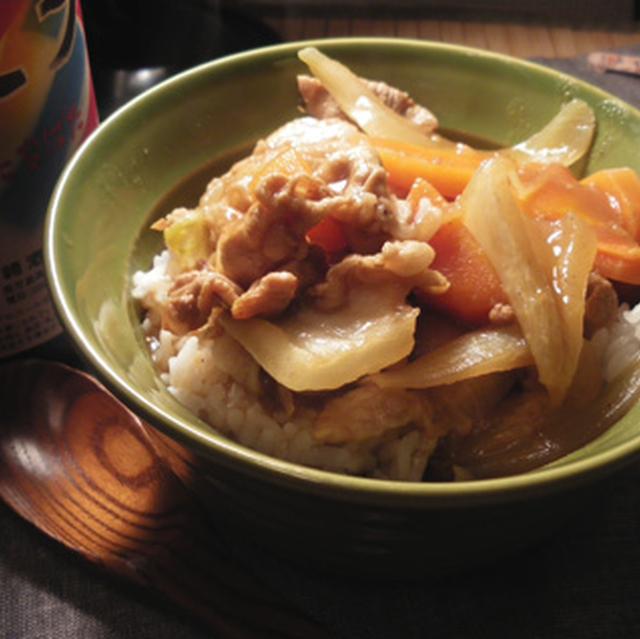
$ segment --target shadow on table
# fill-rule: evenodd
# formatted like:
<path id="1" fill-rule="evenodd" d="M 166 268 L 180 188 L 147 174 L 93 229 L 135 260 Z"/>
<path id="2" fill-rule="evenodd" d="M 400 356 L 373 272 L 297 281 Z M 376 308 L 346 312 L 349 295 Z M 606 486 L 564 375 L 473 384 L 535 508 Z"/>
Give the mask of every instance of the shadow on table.
<path id="1" fill-rule="evenodd" d="M 247 545 L 230 547 L 233 559 L 258 571 L 263 580 L 329 629 L 336 639 L 418 638 L 448 636 L 462 639 L 504 636 L 547 639 L 631 637 L 640 625 L 640 600 L 634 595 L 640 582 L 640 465 L 604 482 L 591 507 L 554 538 L 520 556 L 464 574 L 434 581 L 376 583 L 337 579 L 300 570 Z M 4 507 L 0 509 L 0 523 L 6 540 L 0 553 L 0 580 L 5 586 L 0 597 L 0 618 L 11 639 L 25 639 L 32 636 L 153 639 L 176 638 L 198 639 L 209 635 L 148 593 L 100 573 L 29 526 Z"/>
<path id="2" fill-rule="evenodd" d="M 418 639 L 427 636 L 465 638 L 502 637 L 565 639 L 572 637 L 591 639 L 636 636 L 640 623 L 640 601 L 635 595 L 640 579 L 640 466 L 636 466 L 602 484 L 589 509 L 553 538 L 523 554 L 466 574 L 461 574 L 434 582 L 371 584 L 341 583 L 323 576 L 301 576 L 300 572 L 289 572 L 288 582 L 284 571 L 278 569 L 277 587 L 290 591 L 297 604 L 341 637 L 355 639 L 391 637 Z"/>
<path id="3" fill-rule="evenodd" d="M 180 610 L 167 609 L 166 603 L 143 589 L 106 574 L 49 538 L 21 519 L 0 501 L 0 528 L 2 532 L 2 546 L 0 550 L 0 636 L 12 639 L 30 639 L 37 637 L 75 639 L 130 638 L 144 638 L 171 639 L 182 637 L 193 639 L 204 639 L 210 635 L 185 618 Z"/>

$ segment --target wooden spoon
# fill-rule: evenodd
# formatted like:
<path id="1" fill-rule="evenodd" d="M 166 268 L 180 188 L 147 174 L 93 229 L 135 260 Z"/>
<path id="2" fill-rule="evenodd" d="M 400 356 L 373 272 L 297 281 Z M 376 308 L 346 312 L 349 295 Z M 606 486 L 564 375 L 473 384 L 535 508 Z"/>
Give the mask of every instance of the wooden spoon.
<path id="1" fill-rule="evenodd" d="M 3 411 L 0 433 L 0 496 L 19 514 L 47 534 L 107 570 L 155 590 L 216 631 L 216 637 L 261 638 L 265 636 L 319 638 L 328 636 L 326 632 L 262 584 L 258 578 L 230 559 L 214 526 L 194 495 L 175 476 L 155 450 L 145 425 L 92 377 L 71 368 L 50 362 L 26 361 L 0 366 L 0 399 Z"/>

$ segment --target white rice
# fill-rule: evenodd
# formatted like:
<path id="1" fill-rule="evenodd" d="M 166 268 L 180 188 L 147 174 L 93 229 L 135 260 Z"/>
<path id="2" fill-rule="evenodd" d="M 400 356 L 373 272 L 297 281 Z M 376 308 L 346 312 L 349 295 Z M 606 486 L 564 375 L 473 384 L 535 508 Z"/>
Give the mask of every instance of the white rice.
<path id="1" fill-rule="evenodd" d="M 213 337 L 196 336 L 180 337 L 159 328 L 160 307 L 166 302 L 166 295 L 171 283 L 168 251 L 156 256 L 150 271 L 134 273 L 132 295 L 142 301 L 148 311 L 141 327 L 150 340 L 152 358 L 170 392 L 196 415 L 230 438 L 245 446 L 282 459 L 335 472 L 401 480 L 420 480 L 437 441 L 426 439 L 422 431 L 414 430 L 392 440 L 384 437 L 358 444 L 340 445 L 323 444 L 313 439 L 312 428 L 317 413 L 312 409 L 298 407 L 291 416 L 282 412 L 270 413 L 259 399 L 261 391 L 259 367 L 247 352 L 231 338 L 224 334 Z"/>
<path id="2" fill-rule="evenodd" d="M 622 305 L 618 319 L 609 327 L 600 331 L 606 334 L 606 344 L 604 352 L 604 377 L 607 382 L 611 382 L 622 373 L 629 366 L 637 361 L 640 354 L 640 303 L 630 310 L 627 305 Z"/>
<path id="3" fill-rule="evenodd" d="M 137 299 L 144 299 L 153 294 L 158 303 L 163 301 L 171 284 L 171 278 L 168 271 L 170 258 L 169 250 L 165 250 L 154 257 L 152 268 L 148 271 L 137 271 L 133 276 L 132 280 L 133 284 L 132 293 L 133 297 Z"/>
<path id="4" fill-rule="evenodd" d="M 191 336 L 185 339 L 177 338 L 167 331 L 162 331 L 157 348 L 153 356 L 171 393 L 182 403 L 205 421 L 245 446 L 285 460 L 349 474 L 370 474 L 401 479 L 419 479 L 424 469 L 421 459 L 427 460 L 425 444 L 415 431 L 403 440 L 392 442 L 368 442 L 364 445 L 336 446 L 321 444 L 315 441 L 311 433 L 315 414 L 310 410 L 298 410 L 293 417 L 278 413 L 269 414 L 258 399 L 256 386 L 258 367 L 249 355 L 231 338 L 224 335 L 209 340 Z M 174 353 L 167 358 L 168 351 Z"/>
<path id="5" fill-rule="evenodd" d="M 159 330 L 159 309 L 165 302 L 170 283 L 168 251 L 164 251 L 154 259 L 152 270 L 134 274 L 132 295 L 142 301 L 148 312 L 142 326 L 151 343 L 151 355 L 169 391 L 195 414 L 223 434 L 247 447 L 282 459 L 336 472 L 418 482 L 437 443 L 436 439 L 428 439 L 422 430 L 412 430 L 391 438 L 387 436 L 357 444 L 330 445 L 314 440 L 312 428 L 317 413 L 312 409 L 298 408 L 289 416 L 283 411 L 271 413 L 260 399 L 261 389 L 259 367 L 247 352 L 231 338 L 224 334 L 213 337 L 195 336 L 179 337 L 166 330 Z M 608 327 L 597 332 L 593 339 L 602 355 L 604 377 L 607 382 L 612 381 L 640 357 L 640 304 L 631 310 L 623 304 L 617 319 Z"/>

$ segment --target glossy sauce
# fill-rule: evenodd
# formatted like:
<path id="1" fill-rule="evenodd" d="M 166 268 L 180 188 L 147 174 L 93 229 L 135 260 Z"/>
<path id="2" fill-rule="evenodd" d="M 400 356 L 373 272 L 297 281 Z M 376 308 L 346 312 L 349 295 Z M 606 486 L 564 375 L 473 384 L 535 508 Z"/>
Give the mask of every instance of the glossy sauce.
<path id="1" fill-rule="evenodd" d="M 637 362 L 626 373 L 603 389 L 594 400 L 588 402 L 570 401 L 552 413 L 533 414 L 530 421 L 525 421 L 503 428 L 500 420 L 489 417 L 486 423 L 463 439 L 448 442 L 446 453 L 452 463 L 462 468 L 476 478 L 487 478 L 519 474 L 550 463 L 581 448 L 601 435 L 626 414 L 640 398 L 640 367 Z"/>
<path id="2" fill-rule="evenodd" d="M 640 365 L 636 363 L 622 378 L 603 388 L 588 402 L 568 402 L 556 411 L 542 411 L 507 428 L 491 413 L 470 435 L 463 437 L 450 437 L 443 442 L 441 454 L 434 464 L 452 464 L 461 468 L 475 478 L 497 477 L 522 473 L 547 464 L 580 448 L 600 435 L 625 414 L 640 398 Z M 247 146 L 219 157 L 189 175 L 168 192 L 150 212 L 149 219 L 154 220 L 164 216 L 177 207 L 195 207 L 211 179 L 226 172 L 232 164 L 251 153 L 253 146 Z M 495 149 L 498 145 L 474 136 L 458 132 L 444 131 L 445 136 L 481 149 Z M 426 476 L 431 479 L 429 468 Z M 512 395 L 521 392 L 515 389 Z"/>
<path id="3" fill-rule="evenodd" d="M 249 145 L 229 152 L 212 160 L 186 177 L 168 191 L 150 212 L 149 219 L 154 220 L 164 216 L 176 207 L 195 207 L 205 190 L 207 185 L 213 177 L 222 175 L 237 161 L 249 155 L 252 151 L 254 145 Z M 463 132 L 447 129 L 443 129 L 441 134 L 452 140 L 462 142 L 478 149 L 490 150 L 500 148 L 497 144 L 481 137 Z"/>

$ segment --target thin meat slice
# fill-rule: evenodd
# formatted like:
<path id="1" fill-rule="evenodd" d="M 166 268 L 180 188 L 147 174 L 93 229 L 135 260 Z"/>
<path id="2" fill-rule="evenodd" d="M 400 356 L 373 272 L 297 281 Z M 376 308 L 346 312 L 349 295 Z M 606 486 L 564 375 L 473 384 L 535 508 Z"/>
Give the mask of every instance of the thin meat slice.
<path id="1" fill-rule="evenodd" d="M 388 431 L 409 426 L 426 430 L 431 427 L 433 410 L 429 402 L 419 394 L 399 389 L 380 389 L 373 385 L 358 387 L 328 401 L 314 423 L 314 437 L 323 443 L 340 444 L 363 441 L 379 436 Z"/>
<path id="2" fill-rule="evenodd" d="M 247 319 L 258 316 L 263 317 L 270 317 L 278 315 L 286 309 L 295 296 L 298 288 L 298 278 L 292 273 L 286 272 L 271 272 L 256 281 L 248 290 L 235 300 L 231 308 L 232 316 L 236 319 Z"/>
<path id="3" fill-rule="evenodd" d="M 205 266 L 202 270 L 192 270 L 178 275 L 168 294 L 167 299 L 168 303 L 162 317 L 163 328 L 170 330 L 176 334 L 181 335 L 201 327 L 208 322 L 212 312 L 216 308 L 230 308 L 242 292 L 236 284 L 221 274 Z"/>

